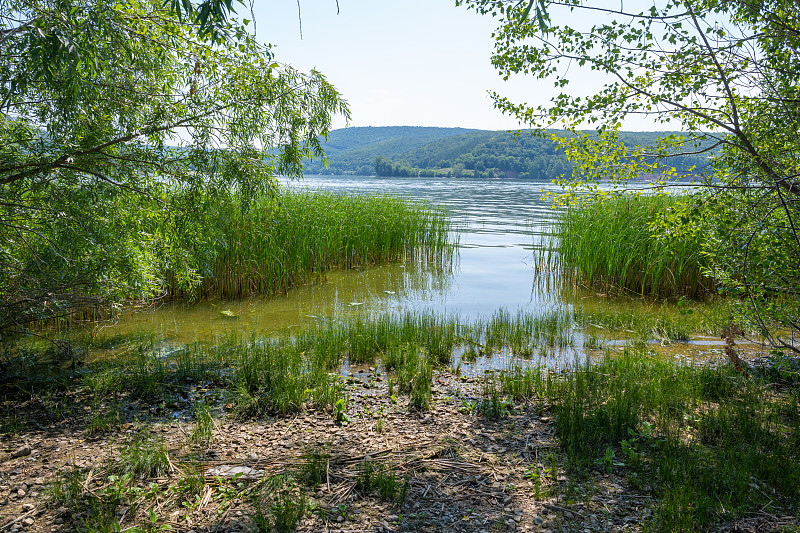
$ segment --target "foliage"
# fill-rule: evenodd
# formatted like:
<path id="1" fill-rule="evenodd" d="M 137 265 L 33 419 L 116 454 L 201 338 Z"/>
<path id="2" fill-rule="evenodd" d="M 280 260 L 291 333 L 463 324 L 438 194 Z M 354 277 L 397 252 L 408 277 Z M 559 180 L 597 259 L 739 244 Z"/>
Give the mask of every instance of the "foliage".
<path id="1" fill-rule="evenodd" d="M 563 122 L 575 135 L 556 139 L 577 167 L 571 180 L 563 182 L 572 191 L 582 187 L 596 192 L 598 179 L 611 179 L 619 183 L 646 174 L 676 174 L 668 169 L 667 157 L 676 151 L 690 153 L 717 148 L 709 172 L 702 176 L 703 203 L 678 209 L 665 226 L 665 232 L 680 232 L 708 236 L 702 247 L 711 260 L 709 271 L 721 282 L 723 290 L 741 297 L 748 304 L 747 317 L 768 335 L 774 345 L 796 351 L 800 349 L 778 331 L 799 331 L 797 286 L 800 279 L 800 235 L 797 230 L 800 189 L 800 166 L 797 147 L 800 28 L 800 6 L 791 0 L 732 2 L 716 0 L 661 0 L 638 12 L 613 3 L 562 1 L 547 2 L 548 25 L 529 19 L 519 3 L 503 0 L 461 0 L 474 11 L 499 17 L 492 63 L 506 78 L 519 73 L 553 81 L 558 93 L 549 103 L 534 107 L 494 94 L 496 107 L 539 129 Z M 634 116 L 650 117 L 655 123 L 678 123 L 687 135 L 665 134 L 651 146 L 628 149 L 617 134 L 623 120 Z M 574 87 L 578 72 L 589 72 L 596 86 L 588 95 Z M 582 124 L 597 124 L 599 135 L 595 137 L 574 130 Z"/>
<path id="2" fill-rule="evenodd" d="M 419 258 L 440 259 L 450 251 L 450 217 L 442 210 L 423 203 L 382 196 L 341 194 L 279 189 L 269 195 L 215 194 L 202 199 L 201 228 L 184 237 L 182 242 L 202 278 L 201 282 L 188 288 L 181 284 L 178 271 L 160 273 L 170 282 L 167 288 L 173 296 L 238 298 L 252 294 L 281 294 L 294 286 L 322 279 L 332 267 L 348 268 L 392 260 Z"/>
<path id="3" fill-rule="evenodd" d="M 456 128 L 387 127 L 376 128 L 369 127 L 333 130 L 323 145 L 328 159 L 326 166 L 319 162 L 307 165 L 306 172 L 314 174 L 357 174 L 406 177 L 461 176 L 493 178 L 506 176 L 536 179 L 554 179 L 571 172 L 572 166 L 565 155 L 557 151 L 558 145 L 551 140 L 533 134 L 529 131 L 515 132 L 471 130 Z M 707 156 L 702 155 L 682 155 L 671 158 L 670 165 L 680 171 L 707 166 Z M 657 135 L 647 132 L 622 132 L 619 137 L 631 149 L 638 145 L 648 145 Z"/>
<path id="4" fill-rule="evenodd" d="M 98 303 L 150 297 L 164 289 L 156 271 L 169 267 L 184 287 L 198 281 L 196 267 L 181 246 L 182 237 L 196 232 L 197 199 L 201 192 L 237 190 L 246 196 L 273 188 L 275 175 L 300 176 L 303 158 L 322 156 L 319 138 L 328 132 L 332 113 L 348 113 L 335 89 L 316 71 L 305 75 L 275 61 L 269 48 L 259 44 L 247 30 L 247 21 L 225 20 L 232 2 L 207 1 L 200 5 L 172 2 L 175 11 L 155 0 L 95 0 L 90 1 L 2 0 L 0 4 L 0 229 L 0 330 L 23 330 L 29 320 L 61 315 Z M 178 188 L 183 194 L 168 194 Z"/>
<path id="5" fill-rule="evenodd" d="M 796 478 L 800 471 L 797 443 L 800 436 L 796 405 L 791 402 L 794 391 L 756 378 L 739 375 L 730 366 L 700 367 L 681 365 L 642 353 L 625 350 L 624 354 L 592 364 L 586 363 L 569 372 L 550 377 L 545 388 L 548 401 L 552 402 L 556 430 L 569 470 L 578 473 L 592 466 L 624 473 L 634 487 L 647 489 L 655 499 L 655 515 L 650 526 L 659 531 L 692 531 L 712 529 L 722 521 L 773 505 L 793 515 L 798 510 L 798 489 Z"/>
<path id="6" fill-rule="evenodd" d="M 706 296 L 715 288 L 713 282 L 703 273 L 707 271 L 707 260 L 700 250 L 701 241 L 697 236 L 687 235 L 670 239 L 660 235 L 659 220 L 663 213 L 668 213 L 691 199 L 660 195 L 656 196 L 627 196 L 601 197 L 592 202 L 564 209 L 555 228 L 551 254 L 547 257 L 550 265 L 563 267 L 568 276 L 575 276 L 579 281 L 606 293 L 628 293 L 655 298 L 673 298 L 679 296 L 698 298 Z"/>

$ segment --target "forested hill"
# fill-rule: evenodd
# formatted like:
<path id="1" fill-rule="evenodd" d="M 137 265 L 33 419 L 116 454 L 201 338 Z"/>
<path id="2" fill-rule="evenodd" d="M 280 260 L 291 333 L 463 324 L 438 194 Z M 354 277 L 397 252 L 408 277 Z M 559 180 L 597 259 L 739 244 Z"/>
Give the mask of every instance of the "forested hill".
<path id="1" fill-rule="evenodd" d="M 538 179 L 554 179 L 572 169 L 563 152 L 556 152 L 552 142 L 524 131 L 519 134 L 511 132 L 446 128 L 398 126 L 394 127 L 358 127 L 332 130 L 324 146 L 330 164 L 327 169 L 318 161 L 306 166 L 306 174 L 342 174 L 396 176 L 448 176 L 515 177 Z M 629 132 L 621 134 L 622 140 L 629 146 L 652 144 L 658 134 L 648 132 Z M 679 156 L 669 162 L 682 172 L 693 166 L 703 168 L 706 164 L 706 156 Z"/>

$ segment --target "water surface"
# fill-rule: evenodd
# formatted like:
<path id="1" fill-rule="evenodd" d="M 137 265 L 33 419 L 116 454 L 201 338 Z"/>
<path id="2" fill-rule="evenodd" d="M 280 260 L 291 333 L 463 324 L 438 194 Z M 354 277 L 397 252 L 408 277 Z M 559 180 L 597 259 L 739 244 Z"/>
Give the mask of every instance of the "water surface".
<path id="1" fill-rule="evenodd" d="M 345 317 L 358 313 L 415 310 L 434 310 L 468 319 L 487 315 L 502 307 L 510 311 L 543 309 L 559 304 L 559 296 L 546 289 L 549 274 L 536 272 L 534 247 L 540 244 L 546 223 L 554 218 L 555 211 L 542 197 L 543 191 L 558 190 L 549 182 L 513 179 L 436 178 L 399 178 L 310 176 L 301 181 L 288 182 L 289 187 L 360 194 L 394 195 L 430 202 L 447 208 L 456 219 L 457 252 L 452 261 L 443 265 L 414 263 L 378 265 L 362 269 L 330 272 L 325 283 L 298 287 L 281 296 L 270 298 L 257 297 L 236 301 L 207 301 L 194 304 L 167 304 L 123 312 L 113 323 L 103 326 L 109 334 L 147 329 L 176 342 L 209 340 L 233 331 L 243 334 L 261 335 L 302 326 L 316 320 Z"/>

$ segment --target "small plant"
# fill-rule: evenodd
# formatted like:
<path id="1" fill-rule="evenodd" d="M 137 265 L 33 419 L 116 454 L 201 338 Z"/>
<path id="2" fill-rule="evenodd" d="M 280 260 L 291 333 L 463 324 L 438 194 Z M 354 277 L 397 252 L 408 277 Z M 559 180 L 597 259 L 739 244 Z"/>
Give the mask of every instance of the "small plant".
<path id="1" fill-rule="evenodd" d="M 477 409 L 478 402 L 474 400 L 470 400 L 465 398 L 461 398 L 462 406 L 458 409 L 465 414 L 471 414 Z"/>
<path id="2" fill-rule="evenodd" d="M 531 482 L 533 486 L 534 498 L 539 499 L 548 498 L 550 494 L 548 489 L 544 485 L 544 483 L 547 479 L 551 471 L 551 468 L 544 468 L 540 465 L 537 464 L 525 469 L 524 472 L 523 477 Z"/>
<path id="3" fill-rule="evenodd" d="M 195 426 L 189 438 L 190 442 L 207 448 L 210 444 L 213 438 L 214 422 L 207 403 L 203 400 L 195 405 L 194 412 Z"/>
<path id="4" fill-rule="evenodd" d="M 163 442 L 150 439 L 146 439 L 141 441 L 133 441 L 127 444 L 123 450 L 119 461 L 115 468 L 118 471 L 123 474 L 130 474 L 136 478 L 143 479 L 161 476 L 168 471 L 170 465 L 166 449 Z"/>
<path id="5" fill-rule="evenodd" d="M 326 445 L 305 449 L 301 456 L 300 471 L 300 477 L 308 484 L 312 486 L 318 486 L 327 480 L 327 478 L 330 456 L 329 445 L 325 444 Z"/>
<path id="6" fill-rule="evenodd" d="M 335 423 L 342 426 L 347 426 L 350 422 L 350 417 L 347 415 L 346 410 L 347 406 L 344 398 L 339 398 L 334 404 L 334 419 Z"/>
<path id="7" fill-rule="evenodd" d="M 309 506 L 306 496 L 297 490 L 290 478 L 281 476 L 271 480 L 263 486 L 261 490 L 254 499 L 254 507 L 255 511 L 252 517 L 254 524 L 259 532 L 270 532 L 287 533 L 295 530 L 298 522 L 303 518 Z"/>
<path id="8" fill-rule="evenodd" d="M 72 469 L 63 473 L 47 488 L 46 493 L 48 501 L 54 506 L 63 506 L 74 510 L 78 505 L 83 495 L 83 481 L 85 477 L 84 473 L 77 469 Z"/>
<path id="9" fill-rule="evenodd" d="M 259 396 L 252 393 L 244 382 L 239 382 L 229 394 L 230 402 L 234 408 L 232 409 L 234 417 L 241 420 L 255 418 L 262 415 L 266 411 L 263 401 Z"/>
<path id="10" fill-rule="evenodd" d="M 624 463 L 620 462 L 616 460 L 616 455 L 615 451 L 611 446 L 607 446 L 602 460 L 598 461 L 604 468 L 606 473 L 610 474 L 613 470 L 613 466 L 624 466 Z"/>
<path id="11" fill-rule="evenodd" d="M 486 418 L 493 420 L 497 420 L 508 416 L 512 407 L 511 402 L 504 398 L 501 399 L 498 389 L 498 382 L 502 383 L 502 375 L 499 379 L 492 373 L 485 376 L 483 387 L 483 397 L 477 403 L 476 408 L 479 413 Z"/>
<path id="12" fill-rule="evenodd" d="M 409 394 L 411 408 L 419 410 L 429 410 L 432 397 L 432 387 L 433 367 L 431 359 L 420 349 L 413 345 L 405 345 L 402 349 L 402 365 L 397 368 L 397 376 L 400 392 Z"/>
<path id="13" fill-rule="evenodd" d="M 116 427 L 119 427 L 122 421 L 120 404 L 115 400 L 108 408 L 96 403 L 92 410 L 92 413 L 87 422 L 87 429 L 90 435 L 94 435 L 106 432 Z"/>
<path id="14" fill-rule="evenodd" d="M 202 465 L 188 465 L 185 469 L 177 484 L 177 490 L 182 496 L 188 500 L 201 494 L 205 486 L 205 474 Z"/>
<path id="15" fill-rule="evenodd" d="M 130 530 L 135 533 L 157 533 L 169 531 L 173 529 L 171 525 L 167 524 L 158 525 L 159 517 L 158 515 L 152 508 L 148 510 L 148 524 L 144 528 L 137 526 Z"/>
<path id="16" fill-rule="evenodd" d="M 513 406 L 509 400 L 501 399 L 499 395 L 495 392 L 488 397 L 480 400 L 477 404 L 477 410 L 482 416 L 491 420 L 498 420 L 502 418 L 508 417 Z"/>
<path id="17" fill-rule="evenodd" d="M 346 504 L 342 503 L 340 503 L 335 507 L 331 509 L 332 513 L 342 517 L 343 520 L 346 520 L 348 516 L 348 509 Z"/>
<path id="18" fill-rule="evenodd" d="M 360 463 L 356 483 L 356 489 L 363 494 L 377 494 L 379 498 L 387 501 L 400 502 L 404 501 L 406 497 L 408 488 L 408 480 L 400 481 L 397 476 L 395 469 L 392 465 L 382 465 L 368 459 L 366 459 Z"/>

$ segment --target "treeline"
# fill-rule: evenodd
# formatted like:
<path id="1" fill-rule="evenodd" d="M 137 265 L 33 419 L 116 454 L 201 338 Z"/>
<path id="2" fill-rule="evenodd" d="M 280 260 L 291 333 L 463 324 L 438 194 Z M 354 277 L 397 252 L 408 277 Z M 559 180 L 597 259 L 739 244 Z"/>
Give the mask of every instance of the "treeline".
<path id="1" fill-rule="evenodd" d="M 408 177 L 460 177 L 465 176 L 489 178 L 504 177 L 552 180 L 572 172 L 572 166 L 562 151 L 557 151 L 553 141 L 524 131 L 519 133 L 444 128 L 385 127 L 381 128 L 351 128 L 332 131 L 327 141 L 328 167 L 316 162 L 305 169 L 307 174 L 345 174 Z M 681 174 L 694 169 L 701 170 L 707 166 L 707 154 L 673 156 L 668 162 Z M 621 140 L 630 148 L 654 144 L 659 134 L 652 132 L 627 132 L 620 135 Z"/>
<path id="2" fill-rule="evenodd" d="M 485 132 L 477 135 L 469 135 L 444 139 L 425 146 L 408 154 L 403 158 L 393 162 L 379 155 L 374 162 L 375 174 L 379 176 L 439 176 L 456 177 L 467 176 L 493 178 L 498 177 L 553 179 L 571 171 L 571 166 L 563 153 L 556 153 L 554 145 L 550 140 L 528 136 L 516 136 L 512 133 Z"/>

